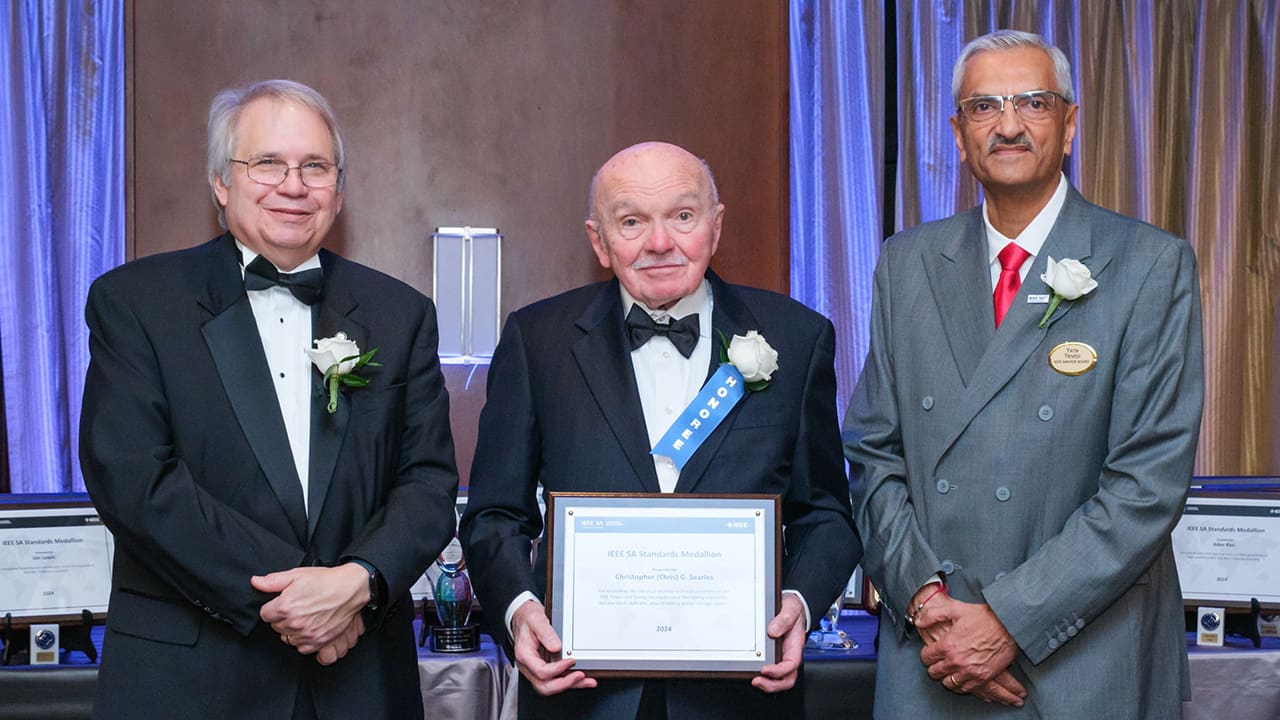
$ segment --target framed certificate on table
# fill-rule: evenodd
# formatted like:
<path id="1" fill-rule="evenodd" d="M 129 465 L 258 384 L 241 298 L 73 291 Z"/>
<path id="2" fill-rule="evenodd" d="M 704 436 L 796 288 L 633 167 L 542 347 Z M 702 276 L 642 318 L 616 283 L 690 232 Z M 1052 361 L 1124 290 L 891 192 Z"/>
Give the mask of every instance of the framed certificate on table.
<path id="1" fill-rule="evenodd" d="M 18 624 L 80 620 L 82 611 L 88 610 L 97 618 L 105 617 L 110 593 L 113 539 L 86 495 L 80 496 L 32 496 L 21 501 L 0 502 L 0 619 L 7 613 Z"/>
<path id="2" fill-rule="evenodd" d="M 1255 597 L 1263 607 L 1280 608 L 1280 487 L 1255 482 L 1230 485 L 1210 484 L 1192 488 L 1183 515 L 1172 532 L 1172 541 L 1185 604 L 1248 608 Z"/>
<path id="3" fill-rule="evenodd" d="M 660 677 L 679 676 L 750 677 L 779 658 L 779 643 L 766 635 L 766 627 L 780 605 L 781 542 L 780 497 L 775 495 L 552 493 L 548 502 L 548 579 L 546 601 L 552 624 L 562 640 L 564 656 L 576 659 L 575 668 L 594 676 Z"/>

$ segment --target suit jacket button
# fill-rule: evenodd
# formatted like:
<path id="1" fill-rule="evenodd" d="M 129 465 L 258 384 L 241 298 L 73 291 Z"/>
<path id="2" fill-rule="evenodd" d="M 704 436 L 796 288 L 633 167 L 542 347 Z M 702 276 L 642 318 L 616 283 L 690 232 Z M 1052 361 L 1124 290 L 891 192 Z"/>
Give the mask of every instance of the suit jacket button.
<path id="1" fill-rule="evenodd" d="M 956 566 L 954 562 L 948 559 L 941 562 L 941 568 L 944 573 L 948 575 L 952 574 L 955 570 Z"/>
<path id="2" fill-rule="evenodd" d="M 1083 629 L 1086 624 L 1084 618 L 1080 618 L 1075 622 L 1074 627 L 1078 630 Z"/>
<path id="3" fill-rule="evenodd" d="M 1073 625 L 1068 626 L 1065 632 L 1068 637 L 1074 637 L 1078 634 L 1079 630 Z"/>
<path id="4" fill-rule="evenodd" d="M 1068 641 L 1068 635 L 1064 632 L 1060 632 L 1057 639 L 1060 643 L 1064 643 Z"/>
<path id="5" fill-rule="evenodd" d="M 931 410 L 934 405 L 934 399 L 931 395 L 927 395 L 922 398 L 921 403 L 922 408 L 926 411 Z"/>
<path id="6" fill-rule="evenodd" d="M 1040 406 L 1037 412 L 1039 419 L 1046 422 L 1052 420 L 1054 413 L 1053 409 L 1050 405 L 1047 404 Z"/>
<path id="7" fill-rule="evenodd" d="M 947 494 L 952 487 L 948 480 L 944 479 L 939 479 L 936 483 L 936 487 L 937 491 L 941 494 Z"/>
<path id="8" fill-rule="evenodd" d="M 1047 643 L 1048 648 L 1051 650 L 1056 650 L 1060 645 L 1059 641 L 1055 638 L 1050 638 Z"/>
<path id="9" fill-rule="evenodd" d="M 1001 502 L 1005 502 L 1009 500 L 1011 496 L 1011 492 L 1008 487 L 1001 486 L 996 489 L 995 494 L 996 499 Z"/>

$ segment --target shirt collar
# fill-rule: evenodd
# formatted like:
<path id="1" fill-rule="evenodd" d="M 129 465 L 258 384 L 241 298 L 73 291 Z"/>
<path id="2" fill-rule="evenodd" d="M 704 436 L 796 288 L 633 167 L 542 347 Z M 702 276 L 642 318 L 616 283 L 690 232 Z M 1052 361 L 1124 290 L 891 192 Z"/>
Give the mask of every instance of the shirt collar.
<path id="1" fill-rule="evenodd" d="M 700 314 L 699 331 L 700 337 L 710 337 L 711 329 L 711 323 L 706 321 L 711 317 L 711 289 L 708 281 L 704 278 L 698 288 L 692 293 L 682 298 L 667 310 L 652 310 L 636 299 L 619 283 L 623 308 L 623 318 L 629 313 L 632 305 L 637 305 L 646 312 L 656 321 L 669 317 L 679 319 L 692 314 Z"/>
<path id="2" fill-rule="evenodd" d="M 1050 200 L 1016 238 L 1008 238 L 995 229 L 989 219 L 987 203 L 984 198 L 982 209 L 982 215 L 986 233 L 988 248 L 988 264 L 995 263 L 999 252 L 1012 240 L 1034 257 L 1038 255 L 1065 202 L 1068 186 L 1065 176 L 1060 173 L 1060 182 Z"/>
<path id="3" fill-rule="evenodd" d="M 241 262 L 240 267 L 242 278 L 245 272 L 245 268 L 255 260 L 260 255 L 242 243 L 239 239 L 235 239 L 235 244 L 239 251 Z M 293 273 L 300 272 L 304 270 L 321 268 L 322 266 L 317 253 L 306 260 L 288 272 Z"/>

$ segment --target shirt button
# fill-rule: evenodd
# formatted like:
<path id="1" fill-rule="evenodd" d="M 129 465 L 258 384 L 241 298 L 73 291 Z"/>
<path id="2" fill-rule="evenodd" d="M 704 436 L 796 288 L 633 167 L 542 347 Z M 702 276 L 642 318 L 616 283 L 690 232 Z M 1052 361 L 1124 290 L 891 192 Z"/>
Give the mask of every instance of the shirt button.
<path id="1" fill-rule="evenodd" d="M 921 403 L 922 408 L 926 411 L 931 410 L 934 405 L 934 399 L 931 395 L 927 395 L 922 398 Z"/>
<path id="2" fill-rule="evenodd" d="M 1052 420 L 1054 413 L 1053 409 L 1050 405 L 1047 404 L 1040 406 L 1037 412 L 1039 419 L 1045 422 Z"/>
<path id="3" fill-rule="evenodd" d="M 673 412 L 672 408 L 668 407 L 664 408 L 664 412 L 669 415 L 674 413 Z"/>
<path id="4" fill-rule="evenodd" d="M 675 468 L 675 464 L 673 460 L 668 460 L 666 464 L 667 468 L 669 469 L 673 469 Z"/>
<path id="5" fill-rule="evenodd" d="M 956 567 L 955 563 L 949 559 L 941 561 L 941 568 L 944 574 L 950 575 L 955 571 Z"/>
<path id="6" fill-rule="evenodd" d="M 662 356 L 665 360 L 666 359 L 670 357 L 670 353 L 668 351 L 664 351 L 662 352 Z"/>
<path id="7" fill-rule="evenodd" d="M 937 491 L 941 494 L 947 494 L 952 487 L 948 480 L 944 479 L 939 479 L 936 483 L 936 487 Z"/>
<path id="8" fill-rule="evenodd" d="M 1011 496 L 1011 491 L 1006 486 L 1001 486 L 996 489 L 995 494 L 996 499 L 1001 502 L 1005 502 L 1009 500 Z"/>

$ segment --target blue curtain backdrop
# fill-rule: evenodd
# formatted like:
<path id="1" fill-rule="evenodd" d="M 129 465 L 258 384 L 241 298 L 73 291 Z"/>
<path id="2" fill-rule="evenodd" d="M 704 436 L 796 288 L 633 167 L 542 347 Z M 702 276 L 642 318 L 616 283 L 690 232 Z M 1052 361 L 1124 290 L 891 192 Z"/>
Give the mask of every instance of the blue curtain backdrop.
<path id="1" fill-rule="evenodd" d="M 123 0 L 88 0 L 76 3 L 11 0 L 0 12 L 0 54 L 6 59 L 6 70 L 0 73 L 0 91 L 6 100 L 0 114 L 0 276 L 0 338 L 12 492 L 57 492 L 84 491 L 77 458 L 77 422 L 88 355 L 83 307 L 89 284 L 102 272 L 124 261 L 124 111 Z"/>
<path id="2" fill-rule="evenodd" d="M 790 8 L 791 78 L 790 98 L 791 206 L 790 288 L 792 297 L 832 319 L 837 335 L 838 408 L 842 414 L 867 353 L 872 276 L 882 239 L 885 93 L 884 20 L 881 2 L 833 2 L 829 0 L 792 0 Z"/>

